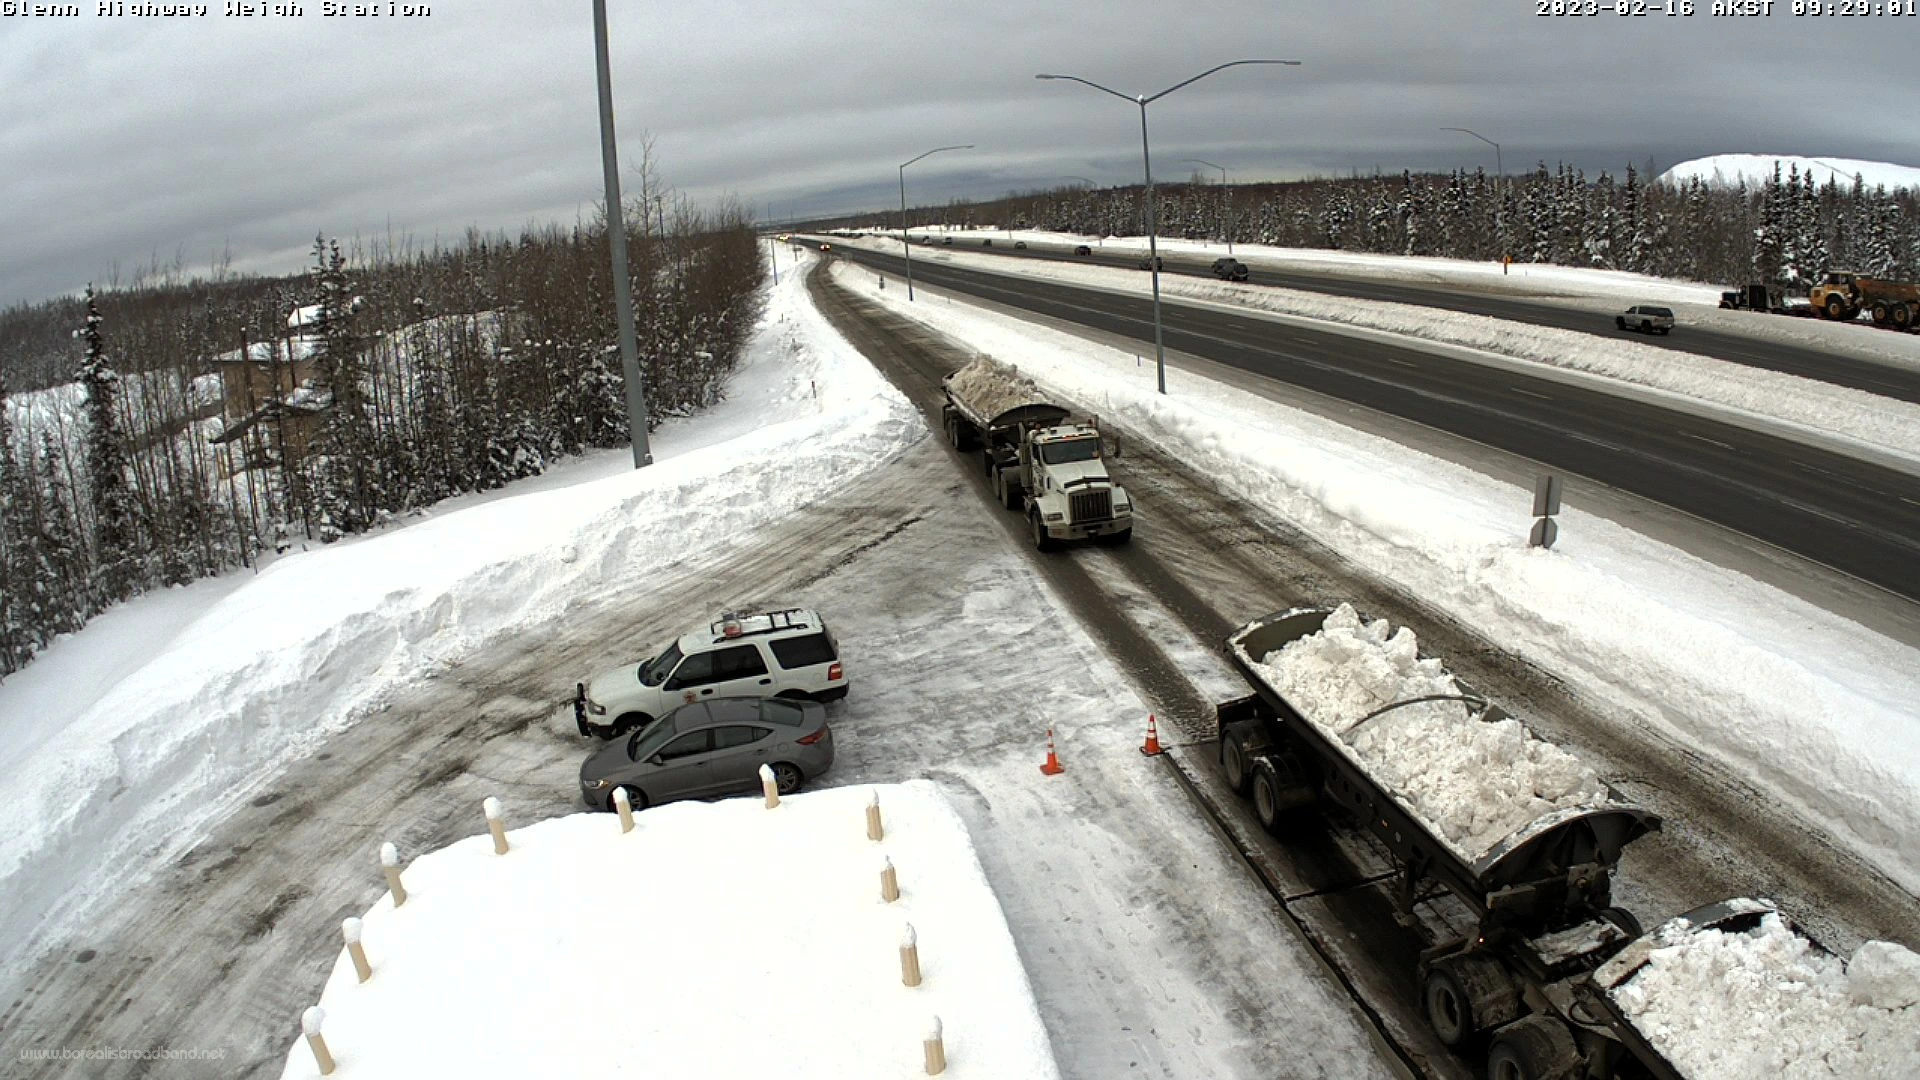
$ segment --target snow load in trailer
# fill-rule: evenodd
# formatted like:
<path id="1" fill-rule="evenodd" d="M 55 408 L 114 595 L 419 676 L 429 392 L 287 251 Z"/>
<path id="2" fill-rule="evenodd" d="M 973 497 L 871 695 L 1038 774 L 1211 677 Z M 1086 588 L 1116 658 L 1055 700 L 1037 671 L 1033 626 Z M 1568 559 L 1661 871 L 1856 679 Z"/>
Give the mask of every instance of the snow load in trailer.
<path id="1" fill-rule="evenodd" d="M 1649 1064 L 1657 1080 L 1751 1080 L 1759 1076 L 1786 1080 L 1909 1080 L 1920 1075 L 1920 957 L 1898 943 L 1866 941 L 1844 962 L 1798 931 L 1766 901 L 1739 899 L 1710 905 L 1669 921 L 1626 947 L 1600 967 L 1579 991 L 1588 1008 Z"/>
<path id="2" fill-rule="evenodd" d="M 998 429 L 1021 423 L 1056 423 L 1066 419 L 1068 411 L 1046 399 L 1031 379 L 1024 376 L 1012 365 L 981 354 L 947 377 L 944 384 L 950 400 L 973 424 L 985 429 Z"/>

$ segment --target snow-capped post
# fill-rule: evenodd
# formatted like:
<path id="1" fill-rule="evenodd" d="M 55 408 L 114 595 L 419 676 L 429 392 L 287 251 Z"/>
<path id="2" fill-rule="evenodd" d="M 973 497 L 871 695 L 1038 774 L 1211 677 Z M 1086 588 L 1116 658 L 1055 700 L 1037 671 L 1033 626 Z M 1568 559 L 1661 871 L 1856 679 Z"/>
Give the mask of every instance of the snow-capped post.
<path id="1" fill-rule="evenodd" d="M 499 855 L 507 854 L 509 848 L 502 816 L 502 806 L 497 797 L 488 796 L 483 802 L 483 809 L 493 841 L 495 853 Z"/>
<path id="2" fill-rule="evenodd" d="M 396 908 L 404 904 L 407 898 L 407 893 L 402 882 L 399 860 L 396 846 L 391 842 L 384 842 L 381 846 L 379 854 L 385 876 Z"/>
<path id="3" fill-rule="evenodd" d="M 878 792 L 876 788 L 871 793 L 870 801 L 866 809 L 866 833 L 869 841 L 881 841 L 884 836 L 884 828 L 881 816 Z"/>
<path id="4" fill-rule="evenodd" d="M 321 1030 L 325 1015 L 323 1009 L 318 1006 L 311 1006 L 303 1014 L 301 1022 L 303 1032 L 316 1061 L 321 1076 L 331 1075 L 335 1069 L 335 1062 L 324 1040 Z"/>
<path id="5" fill-rule="evenodd" d="M 766 808 L 770 809 L 778 807 L 780 801 L 777 782 L 770 767 L 764 764 L 759 767 L 758 772 L 761 782 Z"/>
<path id="6" fill-rule="evenodd" d="M 932 1025 L 924 1041 L 925 1070 L 928 1075 L 938 1075 L 944 1072 L 946 1067 L 946 1058 L 943 1037 L 943 1026 L 937 1014 L 932 1021 Z"/>
<path id="7" fill-rule="evenodd" d="M 1551 548 L 1557 539 L 1557 525 L 1553 517 L 1560 511 L 1562 484 L 1560 477 L 1550 474 L 1544 474 L 1536 478 L 1533 508 L 1534 522 L 1528 539 L 1531 547 Z"/>
<path id="8" fill-rule="evenodd" d="M 921 982 L 921 972 L 917 949 L 917 935 L 910 922 L 906 927 L 900 950 L 900 959 L 903 984 L 909 987 L 918 987 Z"/>
<path id="9" fill-rule="evenodd" d="M 896 871 L 889 857 L 884 857 L 883 868 L 880 875 L 881 893 L 883 901 L 890 903 L 898 899 L 900 893 L 898 888 Z"/>
<path id="10" fill-rule="evenodd" d="M 632 812 L 631 800 L 625 787 L 617 787 L 614 792 L 612 801 L 620 820 L 621 830 L 623 834 L 631 832 L 634 827 Z"/>
<path id="11" fill-rule="evenodd" d="M 369 980 L 372 974 L 372 970 L 366 956 L 361 939 L 363 926 L 362 920 L 356 917 L 349 917 L 342 922 L 342 930 L 347 950 L 353 962 L 359 982 L 363 983 Z"/>

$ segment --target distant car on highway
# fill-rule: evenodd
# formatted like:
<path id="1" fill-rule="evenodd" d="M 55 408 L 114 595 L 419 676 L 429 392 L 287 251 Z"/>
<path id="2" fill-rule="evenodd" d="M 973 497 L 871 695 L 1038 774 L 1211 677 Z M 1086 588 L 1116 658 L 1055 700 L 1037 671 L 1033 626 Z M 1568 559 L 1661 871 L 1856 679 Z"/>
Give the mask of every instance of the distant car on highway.
<path id="1" fill-rule="evenodd" d="M 1674 314 L 1670 308 L 1651 305 L 1637 305 L 1614 317 L 1619 330 L 1635 330 L 1646 333 L 1669 334 L 1675 325 Z"/>
<path id="2" fill-rule="evenodd" d="M 1142 258 L 1137 265 L 1139 269 L 1146 270 L 1164 270 L 1164 262 L 1162 257 L 1156 256 L 1146 258 Z"/>
<path id="3" fill-rule="evenodd" d="M 1025 250 L 1028 246 L 1025 241 L 1016 241 L 1013 246 L 1018 250 Z"/>
<path id="4" fill-rule="evenodd" d="M 993 240 L 989 238 L 981 240 L 981 246 L 986 247 L 993 247 Z"/>
<path id="5" fill-rule="evenodd" d="M 826 252 L 831 250 L 829 243 L 821 243 L 819 247 L 819 251 Z"/>
<path id="6" fill-rule="evenodd" d="M 1091 256 L 1092 250 L 1088 245 L 1082 245 L 1077 245 L 1074 249 L 1075 256 Z"/>
<path id="7" fill-rule="evenodd" d="M 834 747 L 824 705 L 811 701 L 738 697 L 710 699 L 683 705 L 631 735 L 596 749 L 580 766 L 581 798 L 594 810 L 613 810 L 614 791 L 625 789 L 634 810 L 680 799 L 711 798 L 760 789 L 759 769 L 764 765 L 772 772 L 779 793 L 791 794 L 833 765 Z"/>
<path id="8" fill-rule="evenodd" d="M 1249 269 L 1246 265 L 1235 258 L 1229 257 L 1224 257 L 1215 260 L 1212 265 L 1212 271 L 1219 277 L 1225 280 L 1236 281 L 1247 281 L 1249 277 Z"/>
<path id="9" fill-rule="evenodd" d="M 952 246 L 953 242 L 953 238 L 950 235 L 942 238 L 941 242 L 943 246 Z"/>

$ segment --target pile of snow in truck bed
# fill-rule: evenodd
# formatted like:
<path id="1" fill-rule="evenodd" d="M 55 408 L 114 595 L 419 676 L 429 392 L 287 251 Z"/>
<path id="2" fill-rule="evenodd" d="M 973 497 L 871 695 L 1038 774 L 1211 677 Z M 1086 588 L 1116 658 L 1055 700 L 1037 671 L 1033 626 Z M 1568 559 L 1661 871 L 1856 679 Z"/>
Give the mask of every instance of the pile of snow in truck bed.
<path id="1" fill-rule="evenodd" d="M 1679 919 L 1656 930 L 1647 964 L 1611 993 L 1613 1000 L 1652 1044 L 1690 1080 L 1751 1080 L 1757 1076 L 1786 1080 L 1907 1080 L 1920 1075 L 1920 956 L 1896 944 L 1873 940 L 1859 947 L 1849 964 L 1812 946 L 1772 913 L 1750 932 L 1695 931 Z"/>
<path id="2" fill-rule="evenodd" d="M 947 384 L 953 394 L 988 419 L 1024 405 L 1047 403 L 1047 399 L 1038 389 L 1033 380 L 1021 375 L 1016 367 L 983 354 L 953 374 Z"/>
<path id="3" fill-rule="evenodd" d="M 1517 720 L 1481 721 L 1460 701 L 1422 703 L 1389 711 L 1360 726 L 1358 721 L 1385 705 L 1429 695 L 1461 693 L 1439 660 L 1418 658 L 1416 634 L 1403 626 L 1396 634 L 1384 619 L 1365 624 L 1350 605 L 1343 604 L 1327 618 L 1321 630 L 1262 657 L 1250 657 L 1270 684 L 1308 719 L 1342 741 L 1373 778 L 1390 791 L 1463 859 L 1473 863 L 1503 839 L 1551 812 L 1607 804 L 1610 794 L 1591 769 L 1560 748 L 1536 738 Z"/>

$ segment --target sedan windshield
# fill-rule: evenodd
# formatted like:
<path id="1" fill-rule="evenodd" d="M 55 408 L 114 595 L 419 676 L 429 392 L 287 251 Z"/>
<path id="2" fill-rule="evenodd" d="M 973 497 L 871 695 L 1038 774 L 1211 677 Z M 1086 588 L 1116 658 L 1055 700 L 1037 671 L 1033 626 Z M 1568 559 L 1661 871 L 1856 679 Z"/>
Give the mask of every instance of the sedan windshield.
<path id="1" fill-rule="evenodd" d="M 677 642 L 653 659 L 645 662 L 640 666 L 638 674 L 642 685 L 651 686 L 659 686 L 678 664 L 682 657 Z"/>
<path id="2" fill-rule="evenodd" d="M 1042 460 L 1048 465 L 1075 462 L 1097 460 L 1100 456 L 1100 439 L 1090 437 L 1072 439 L 1042 444 L 1039 449 Z"/>

